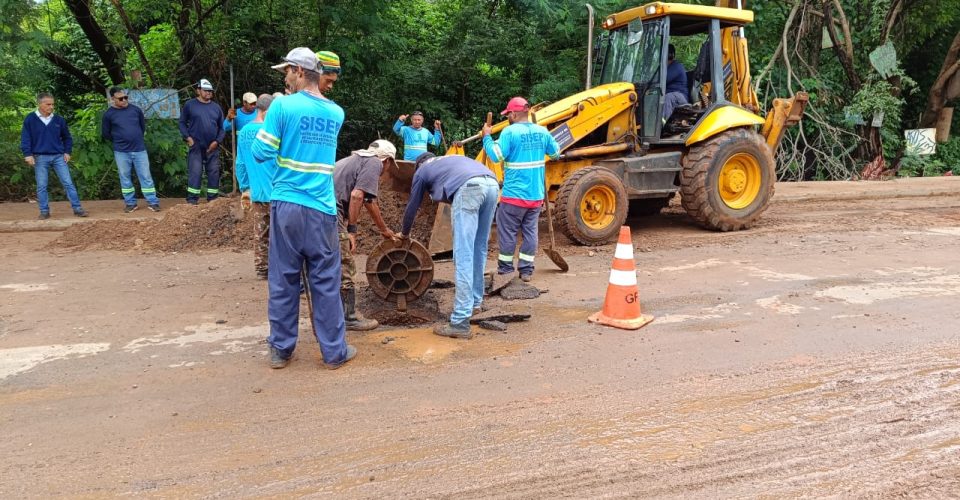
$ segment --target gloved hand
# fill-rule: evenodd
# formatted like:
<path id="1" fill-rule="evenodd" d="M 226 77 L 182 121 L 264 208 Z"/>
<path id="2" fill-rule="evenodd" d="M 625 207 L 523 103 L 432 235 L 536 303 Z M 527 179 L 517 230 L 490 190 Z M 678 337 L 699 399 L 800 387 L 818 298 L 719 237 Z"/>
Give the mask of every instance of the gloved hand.
<path id="1" fill-rule="evenodd" d="M 241 193 L 240 201 L 240 205 L 242 209 L 248 209 L 252 207 L 252 202 L 250 196 L 250 191 L 246 190 Z"/>

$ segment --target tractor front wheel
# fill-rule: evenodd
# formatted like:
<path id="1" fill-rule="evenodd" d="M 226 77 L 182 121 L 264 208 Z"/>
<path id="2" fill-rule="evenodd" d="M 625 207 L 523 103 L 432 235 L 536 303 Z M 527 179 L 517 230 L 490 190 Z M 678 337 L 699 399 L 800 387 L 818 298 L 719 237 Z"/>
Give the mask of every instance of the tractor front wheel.
<path id="1" fill-rule="evenodd" d="M 569 175 L 560 187 L 556 200 L 559 229 L 571 240 L 584 245 L 592 246 L 604 244 L 617 236 L 620 228 L 626 220 L 628 204 L 627 194 L 620 178 L 610 170 L 602 167 L 590 166 L 576 171 Z"/>
<path id="2" fill-rule="evenodd" d="M 752 226 L 767 207 L 774 193 L 775 167 L 773 155 L 761 135 L 749 129 L 740 128 L 727 131 L 690 148 L 682 160 L 681 191 L 681 203 L 686 212 L 701 225 L 709 229 L 728 231 L 746 229 Z"/>

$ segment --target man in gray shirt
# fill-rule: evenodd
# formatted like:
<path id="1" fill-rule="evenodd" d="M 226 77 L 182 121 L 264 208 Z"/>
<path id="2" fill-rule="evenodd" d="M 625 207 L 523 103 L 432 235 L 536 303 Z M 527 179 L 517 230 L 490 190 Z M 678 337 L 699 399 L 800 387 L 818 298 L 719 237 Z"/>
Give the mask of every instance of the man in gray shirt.
<path id="1" fill-rule="evenodd" d="M 376 320 L 366 318 L 356 312 L 356 301 L 355 278 L 357 273 L 354 258 L 356 247 L 357 222 L 360 216 L 361 206 L 365 206 L 384 238 L 393 239 L 396 234 L 385 225 L 377 201 L 380 176 L 384 167 L 395 159 L 396 147 L 387 140 L 376 140 L 367 149 L 355 151 L 349 156 L 336 162 L 334 170 L 334 184 L 338 210 L 341 263 L 341 286 L 340 291 L 343 304 L 346 330 L 363 331 L 375 329 L 380 325 Z"/>

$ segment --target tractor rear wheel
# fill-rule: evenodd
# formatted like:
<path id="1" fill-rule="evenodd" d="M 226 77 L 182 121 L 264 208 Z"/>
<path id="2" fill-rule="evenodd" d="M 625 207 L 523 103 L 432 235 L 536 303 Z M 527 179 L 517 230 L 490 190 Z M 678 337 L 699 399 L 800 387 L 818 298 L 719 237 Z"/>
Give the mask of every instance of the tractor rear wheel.
<path id="1" fill-rule="evenodd" d="M 771 151 L 761 136 L 750 129 L 740 128 L 727 131 L 689 149 L 682 160 L 681 189 L 681 203 L 686 212 L 701 225 L 709 229 L 728 231 L 746 229 L 752 226 L 767 207 L 774 193 L 775 165 Z"/>
<path id="2" fill-rule="evenodd" d="M 617 236 L 620 228 L 626 220 L 628 204 L 627 194 L 620 178 L 610 170 L 602 167 L 591 166 L 575 171 L 566 178 L 560 187 L 556 200 L 559 228 L 569 239 L 583 245 L 594 246 L 604 244 Z"/>

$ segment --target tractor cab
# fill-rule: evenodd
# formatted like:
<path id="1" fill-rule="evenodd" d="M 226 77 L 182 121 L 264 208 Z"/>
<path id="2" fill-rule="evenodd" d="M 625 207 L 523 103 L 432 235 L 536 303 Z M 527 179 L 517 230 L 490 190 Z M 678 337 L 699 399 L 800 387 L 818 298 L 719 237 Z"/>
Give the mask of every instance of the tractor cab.
<path id="1" fill-rule="evenodd" d="M 723 89 L 733 70 L 722 65 L 722 30 L 739 28 L 752 21 L 753 15 L 750 11 L 682 4 L 653 3 L 608 16 L 602 26 L 609 31 L 602 36 L 596 56 L 596 67 L 601 85 L 618 82 L 633 83 L 638 97 L 636 116 L 637 135 L 644 144 L 685 144 L 689 134 L 714 108 L 731 104 Z M 723 66 L 725 71 L 712 71 Z M 671 51 L 676 53 L 671 61 Z"/>

